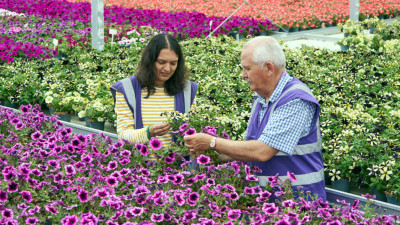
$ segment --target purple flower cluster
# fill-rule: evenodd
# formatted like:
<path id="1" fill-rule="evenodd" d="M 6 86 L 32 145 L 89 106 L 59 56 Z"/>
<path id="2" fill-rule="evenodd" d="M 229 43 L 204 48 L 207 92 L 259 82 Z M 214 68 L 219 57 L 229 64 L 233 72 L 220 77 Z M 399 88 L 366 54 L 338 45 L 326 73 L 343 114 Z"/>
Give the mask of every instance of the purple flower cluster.
<path id="1" fill-rule="evenodd" d="M 50 58 L 54 55 L 56 55 L 55 51 L 46 47 L 38 46 L 30 42 L 15 41 L 6 36 L 0 36 L 0 62 L 5 61 L 6 63 L 10 63 L 14 61 L 14 57 L 19 56 L 24 56 L 28 58 L 39 58 L 46 59 Z"/>
<path id="2" fill-rule="evenodd" d="M 207 17 L 204 13 L 194 12 L 165 12 L 158 10 L 134 9 L 117 6 L 112 6 L 104 9 L 104 17 L 107 24 L 129 24 L 134 27 L 149 26 L 165 32 L 173 32 L 175 36 L 182 38 L 190 38 L 206 36 L 227 18 L 221 17 Z M 85 23 L 89 22 L 91 18 L 91 4 L 85 2 L 73 3 L 63 0 L 49 0 L 45 1 L 29 0 L 23 1 L 11 0 L 0 3 L 0 8 L 6 9 L 15 12 L 47 18 L 59 18 L 65 21 L 81 21 Z M 248 32 L 250 35 L 262 31 L 276 29 L 269 20 L 258 20 L 246 17 L 234 17 L 231 18 L 214 33 L 215 37 L 221 34 L 226 34 L 231 31 Z M 213 20 L 211 30 L 210 23 Z"/>
<path id="3" fill-rule="evenodd" d="M 287 182 L 282 182 L 277 177 L 270 177 L 266 188 L 259 187 L 255 174 L 259 169 L 237 161 L 217 165 L 209 164 L 209 157 L 202 155 L 198 158 L 198 162 L 204 164 L 201 170 L 191 171 L 187 168 L 173 167 L 165 162 L 166 158 L 183 159 L 178 153 L 171 153 L 152 164 L 146 164 L 144 156 L 148 150 L 145 144 L 135 144 L 137 151 L 132 151 L 132 147 L 121 142 L 114 143 L 101 133 L 85 135 L 73 133 L 71 128 L 65 127 L 54 118 L 43 115 L 37 107 L 21 106 L 21 113 L 16 113 L 9 109 L 0 108 L 0 135 L 4 135 L 0 142 L 0 169 L 2 178 L 0 192 L 0 224 L 40 224 L 51 214 L 55 224 L 106 224 L 110 225 L 149 224 L 164 222 L 170 224 L 300 224 L 304 223 L 317 224 L 394 224 L 398 216 L 387 215 L 364 218 L 357 201 L 351 205 L 343 202 L 341 207 L 332 207 L 321 199 L 311 200 L 301 196 L 298 200 L 287 198 Z M 156 149 L 159 145 L 154 139 L 151 148 Z M 281 201 L 271 202 L 272 197 L 281 198 Z M 16 129 L 16 124 L 24 124 L 21 129 Z M 296 178 L 290 174 L 292 181 Z M 167 165 L 172 167 L 164 167 L 160 165 Z M 374 196 L 366 195 L 369 199 Z"/>

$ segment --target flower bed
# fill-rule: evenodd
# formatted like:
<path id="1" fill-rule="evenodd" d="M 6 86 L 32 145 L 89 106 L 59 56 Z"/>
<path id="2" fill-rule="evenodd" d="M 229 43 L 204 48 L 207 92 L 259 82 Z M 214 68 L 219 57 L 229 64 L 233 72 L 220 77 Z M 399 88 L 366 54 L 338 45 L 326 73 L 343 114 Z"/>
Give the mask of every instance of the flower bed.
<path id="1" fill-rule="evenodd" d="M 122 26 L 127 24 L 133 27 L 149 26 L 153 28 L 167 32 L 171 32 L 179 38 L 205 37 L 225 19 L 224 17 L 208 17 L 202 13 L 196 12 L 164 12 L 159 10 L 145 9 L 131 9 L 118 6 L 112 6 L 104 9 L 104 18 L 107 26 L 114 25 L 118 25 Z M 62 0 L 40 1 L 30 0 L 21 2 L 17 0 L 10 0 L 0 4 L 0 8 L 7 9 L 14 12 L 23 13 L 27 15 L 34 15 L 40 17 L 53 19 L 58 18 L 65 22 L 73 21 L 88 24 L 90 23 L 91 7 L 90 3 L 83 2 L 79 3 L 73 3 Z M 213 35 L 227 34 L 231 31 L 241 31 L 245 34 L 253 34 L 262 31 L 269 31 L 275 29 L 270 21 L 265 19 L 259 20 L 243 17 L 234 16 L 229 20 L 218 30 Z"/>
<path id="2" fill-rule="evenodd" d="M 247 4 L 234 15 L 245 17 L 256 18 L 256 19 L 265 18 L 265 15 L 282 26 L 289 27 L 294 27 L 311 28 L 321 24 L 315 24 L 316 21 L 324 21 L 326 25 L 330 25 L 345 21 L 349 15 L 349 0 L 308 0 L 304 1 L 296 0 L 272 0 L 265 4 L 265 1 L 259 0 L 248 1 L 264 14 L 262 14 Z M 163 11 L 195 11 L 204 13 L 208 16 L 214 16 L 227 17 L 241 5 L 243 1 L 236 0 L 214 1 L 202 0 L 196 1 L 174 0 L 160 1 L 154 0 L 150 1 L 130 0 L 108 0 L 104 2 L 108 5 L 117 5 L 130 8 L 151 9 L 160 9 Z M 377 16 L 379 15 L 391 17 L 395 16 L 400 8 L 400 1 L 373 0 L 375 1 L 360 1 L 360 12 L 362 16 Z M 68 0 L 72 2 L 79 2 L 83 0 Z"/>
<path id="3" fill-rule="evenodd" d="M 285 185 L 275 177 L 270 177 L 266 190 L 259 187 L 254 172 L 258 168 L 252 168 L 241 162 L 234 162 L 218 165 L 210 165 L 207 156 L 199 156 L 198 169 L 187 169 L 188 163 L 175 152 L 158 152 L 156 144 L 150 144 L 150 148 L 137 143 L 134 148 L 121 142 L 112 143 L 110 139 L 101 134 L 72 134 L 72 129 L 65 127 L 53 117 L 46 117 L 37 106 L 21 106 L 21 113 L 15 113 L 11 110 L 0 107 L 0 167 L 3 177 L 0 184 L 1 223 L 12 224 L 37 224 L 50 221 L 55 224 L 100 224 L 115 225 L 167 223 L 186 224 L 236 224 L 249 222 L 253 224 L 328 223 L 340 224 L 347 223 L 394 224 L 399 217 L 395 215 L 377 215 L 367 206 L 362 213 L 357 200 L 352 204 L 340 202 L 341 206 L 332 206 L 318 199 L 314 201 L 307 196 L 295 202 L 289 189 L 291 180 L 284 181 Z M 149 151 L 158 155 L 157 161 L 146 162 L 144 157 Z M 280 201 L 272 202 L 268 201 L 274 196 L 280 196 Z M 374 196 L 366 195 L 369 200 Z"/>
<path id="4" fill-rule="evenodd" d="M 324 160 L 327 179 L 349 179 L 359 186 L 366 185 L 378 188 L 380 192 L 387 192 L 398 196 L 400 179 L 398 171 L 399 165 L 398 161 L 400 145 L 398 137 L 400 128 L 399 103 L 400 99 L 399 86 L 400 63 L 398 45 L 386 41 L 383 51 L 364 51 L 359 50 L 340 52 L 310 48 L 303 48 L 292 50 L 285 48 L 288 72 L 299 78 L 309 85 L 320 102 L 322 111 L 320 119 L 323 137 Z M 75 98 L 87 100 L 75 101 L 76 113 L 82 111 L 88 102 L 101 98 L 112 107 L 112 98 L 107 88 L 117 80 L 130 76 L 135 69 L 140 56 L 141 47 L 120 48 L 114 44 L 112 48 L 108 46 L 106 52 L 72 53 L 67 60 L 50 59 L 45 61 L 26 61 L 19 58 L 9 64 L 0 65 L 0 69 L 5 75 L 0 80 L 4 85 L 0 86 L 0 99 L 21 102 L 34 102 L 43 103 L 47 91 L 58 93 L 78 93 Z M 192 126 L 200 127 L 208 125 L 221 127 L 232 139 L 241 139 L 248 119 L 252 100 L 252 94 L 245 81 L 239 78 L 241 72 L 239 55 L 242 43 L 226 37 L 206 39 L 197 39 L 186 40 L 181 42 L 186 57 L 186 61 L 195 81 L 199 83 L 199 91 L 197 98 L 199 108 Z M 113 113 L 109 113 L 107 118 L 114 123 Z M 28 82 L 30 76 L 37 76 L 34 82 Z"/>

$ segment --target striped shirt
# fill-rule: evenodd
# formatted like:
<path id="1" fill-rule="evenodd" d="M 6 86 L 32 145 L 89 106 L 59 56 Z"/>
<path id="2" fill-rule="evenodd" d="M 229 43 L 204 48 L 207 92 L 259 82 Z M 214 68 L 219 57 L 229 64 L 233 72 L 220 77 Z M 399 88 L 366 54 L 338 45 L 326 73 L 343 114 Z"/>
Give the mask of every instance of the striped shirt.
<path id="1" fill-rule="evenodd" d="M 134 129 L 134 119 L 133 114 L 126 101 L 123 94 L 117 91 L 116 94 L 116 98 L 115 111 L 117 115 L 117 132 L 119 139 L 123 139 L 128 141 L 131 143 L 148 143 L 149 141 L 146 132 L 147 127 L 155 124 L 162 123 L 167 121 L 167 117 L 160 115 L 166 111 L 175 111 L 174 107 L 175 105 L 175 97 L 167 95 L 164 88 L 159 88 L 155 87 L 155 93 L 146 98 L 147 94 L 147 88 L 143 88 L 141 91 L 141 105 L 143 125 L 143 129 Z M 161 141 L 162 141 L 163 148 L 170 146 L 173 140 L 172 137 L 172 131 L 162 136 L 155 137 Z"/>

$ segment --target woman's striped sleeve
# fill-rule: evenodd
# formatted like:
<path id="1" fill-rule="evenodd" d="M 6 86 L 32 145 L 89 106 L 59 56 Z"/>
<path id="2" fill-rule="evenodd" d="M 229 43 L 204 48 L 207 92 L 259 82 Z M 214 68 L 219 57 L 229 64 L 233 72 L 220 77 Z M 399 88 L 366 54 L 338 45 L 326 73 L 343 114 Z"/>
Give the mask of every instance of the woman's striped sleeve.
<path id="1" fill-rule="evenodd" d="M 141 129 L 134 129 L 134 118 L 132 113 L 125 99 L 123 94 L 117 91 L 116 94 L 116 98 L 115 111 L 117 115 L 117 130 L 118 138 L 121 139 L 126 140 L 131 143 L 148 143 L 149 140 L 146 133 L 146 127 Z"/>

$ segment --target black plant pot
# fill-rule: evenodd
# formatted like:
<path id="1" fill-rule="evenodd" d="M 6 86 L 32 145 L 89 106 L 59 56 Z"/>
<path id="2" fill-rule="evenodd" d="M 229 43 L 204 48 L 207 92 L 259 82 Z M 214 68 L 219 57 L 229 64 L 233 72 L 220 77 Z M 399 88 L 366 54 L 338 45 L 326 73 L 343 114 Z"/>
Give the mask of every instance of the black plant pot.
<path id="1" fill-rule="evenodd" d="M 58 59 L 60 60 L 62 59 L 66 59 L 69 57 L 67 55 L 63 54 L 59 54 L 52 57 Z"/>

